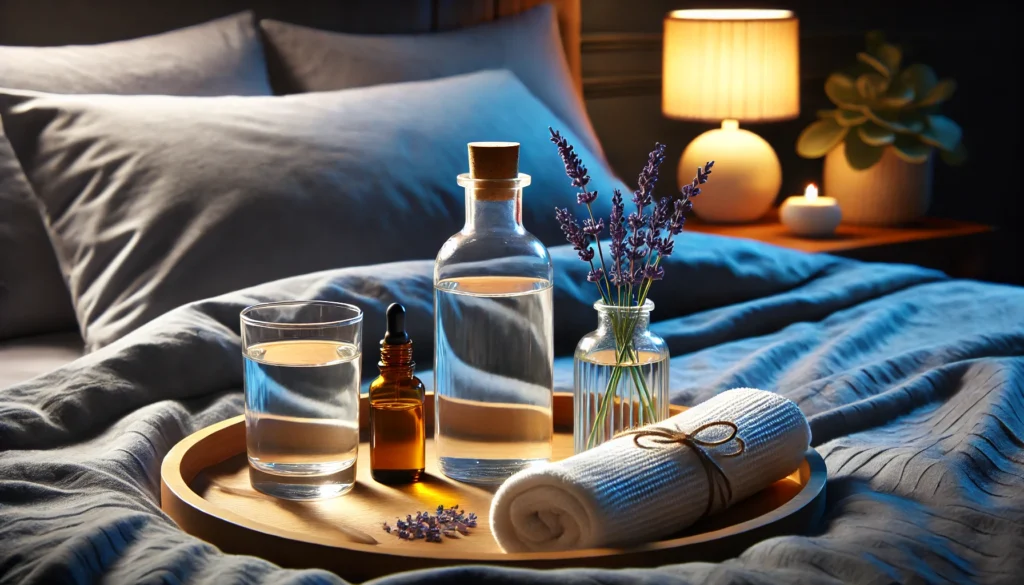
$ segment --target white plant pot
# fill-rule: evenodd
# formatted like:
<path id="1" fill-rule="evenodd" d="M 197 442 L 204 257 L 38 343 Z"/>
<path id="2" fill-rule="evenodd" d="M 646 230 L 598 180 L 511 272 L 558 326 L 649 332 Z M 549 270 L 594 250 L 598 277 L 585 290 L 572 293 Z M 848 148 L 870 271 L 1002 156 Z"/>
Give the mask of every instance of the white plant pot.
<path id="1" fill-rule="evenodd" d="M 842 214 L 843 223 L 889 226 L 911 222 L 923 216 L 930 205 L 932 194 L 933 156 L 927 162 L 919 164 L 908 163 L 895 154 L 892 148 L 886 148 L 879 162 L 865 170 L 855 170 L 849 164 L 845 155 L 845 143 L 841 143 L 826 155 L 824 163 L 823 194 L 834 198 L 838 201 Z"/>

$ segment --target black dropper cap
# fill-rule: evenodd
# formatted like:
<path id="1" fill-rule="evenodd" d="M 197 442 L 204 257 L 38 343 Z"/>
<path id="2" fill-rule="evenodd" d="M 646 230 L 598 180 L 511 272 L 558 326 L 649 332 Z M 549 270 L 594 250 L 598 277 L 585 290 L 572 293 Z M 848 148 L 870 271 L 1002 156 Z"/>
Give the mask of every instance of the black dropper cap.
<path id="1" fill-rule="evenodd" d="M 388 308 L 386 312 L 387 328 L 383 341 L 387 345 L 396 345 L 409 343 L 410 339 L 408 334 L 405 329 L 405 320 L 406 312 L 403 306 L 398 303 L 392 303 Z"/>

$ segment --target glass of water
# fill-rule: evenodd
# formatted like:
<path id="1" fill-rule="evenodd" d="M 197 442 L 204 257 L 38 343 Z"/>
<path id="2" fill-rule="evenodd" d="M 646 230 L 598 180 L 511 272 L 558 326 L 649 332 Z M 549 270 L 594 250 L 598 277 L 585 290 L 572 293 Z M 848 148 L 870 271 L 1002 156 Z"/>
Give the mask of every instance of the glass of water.
<path id="1" fill-rule="evenodd" d="M 247 450 L 251 483 L 256 490 L 272 496 L 293 500 L 318 499 L 344 494 L 354 486 L 359 438 L 359 399 L 363 311 L 353 305 L 322 301 L 287 301 L 256 305 L 241 311 Z"/>

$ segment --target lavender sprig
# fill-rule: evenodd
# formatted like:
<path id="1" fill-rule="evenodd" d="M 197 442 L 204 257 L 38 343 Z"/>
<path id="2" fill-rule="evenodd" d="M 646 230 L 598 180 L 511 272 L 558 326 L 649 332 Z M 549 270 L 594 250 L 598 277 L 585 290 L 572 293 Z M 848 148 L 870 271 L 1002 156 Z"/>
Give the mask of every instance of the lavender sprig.
<path id="1" fill-rule="evenodd" d="M 572 180 L 571 185 L 582 190 L 577 196 L 577 203 L 583 205 L 588 205 L 594 201 L 598 195 L 597 191 L 589 192 L 585 189 L 590 181 L 588 171 L 574 150 L 573 146 L 558 132 L 549 127 L 552 142 L 557 146 L 559 155 L 564 164 L 567 176 Z"/>
<path id="2" fill-rule="evenodd" d="M 596 284 L 603 301 L 609 303 L 614 299 L 619 306 L 640 306 L 645 300 L 651 284 L 664 278 L 664 267 L 659 266 L 662 259 L 671 256 L 675 251 L 674 237 L 683 231 L 686 215 L 692 208 L 692 199 L 701 193 L 700 186 L 706 183 L 712 170 L 713 160 L 698 169 L 693 181 L 683 186 L 677 199 L 663 198 L 655 202 L 654 191 L 660 176 L 660 167 L 665 159 L 665 144 L 656 143 L 638 177 L 637 186 L 631 198 L 637 209 L 626 216 L 622 192 L 613 190 L 612 208 L 608 221 L 610 264 L 604 258 L 600 237 L 605 228 L 604 220 L 594 217 L 591 205 L 597 198 L 597 191 L 586 190 L 591 180 L 586 167 L 571 144 L 558 132 L 550 127 L 551 140 L 556 146 L 572 185 L 580 189 L 576 202 L 587 207 L 589 217 L 580 224 L 565 207 L 556 209 L 556 217 L 566 238 L 581 259 L 590 264 L 587 280 Z M 596 243 L 596 254 L 591 240 Z M 611 294 L 613 285 L 617 294 Z"/>
<path id="3" fill-rule="evenodd" d="M 556 209 L 556 217 L 567 240 L 571 244 L 581 260 L 589 262 L 592 270 L 588 273 L 587 280 L 597 284 L 600 292 L 600 282 L 604 277 L 604 270 L 595 266 L 594 261 L 595 251 L 590 245 L 590 236 L 596 236 L 603 228 L 603 220 L 595 222 L 591 219 L 585 220 L 582 229 L 567 208 Z"/>
<path id="4" fill-rule="evenodd" d="M 672 235 L 678 235 L 683 229 L 685 222 L 685 216 L 692 208 L 692 198 L 700 195 L 701 191 L 699 186 L 706 183 L 714 165 L 714 161 L 710 161 L 702 168 L 698 166 L 696 175 L 692 182 L 686 185 L 681 188 L 681 197 L 674 202 L 674 212 L 669 224 L 669 229 Z"/>
<path id="5" fill-rule="evenodd" d="M 632 249 L 626 251 L 629 258 L 630 287 L 627 291 L 627 300 L 632 301 L 632 287 L 638 287 L 642 286 L 647 265 L 650 261 L 653 251 L 653 247 L 644 247 L 648 242 L 649 233 L 645 233 L 643 227 L 649 220 L 644 211 L 653 201 L 653 192 L 659 178 L 660 166 L 664 161 L 665 144 L 656 143 L 654 148 L 649 154 L 647 163 L 640 173 L 637 186 L 632 199 L 637 208 L 636 212 L 631 213 L 628 222 L 634 234 L 626 241 Z M 651 243 L 658 234 L 654 234 L 651 238 Z M 641 260 L 645 261 L 640 265 Z"/>
<path id="6" fill-rule="evenodd" d="M 625 225 L 623 196 L 620 190 L 614 189 L 612 200 L 612 208 L 609 218 L 610 252 L 612 256 L 612 267 L 609 276 L 612 283 L 619 287 L 625 282 L 621 271 L 626 256 L 625 239 L 627 235 L 627 230 Z"/>
<path id="7" fill-rule="evenodd" d="M 584 235 L 580 236 L 575 228 L 575 219 L 570 226 L 571 215 L 564 208 L 561 214 L 556 207 L 556 215 L 567 238 L 577 251 L 581 258 L 590 263 L 591 269 L 586 279 L 597 286 L 600 297 L 607 302 L 611 302 L 611 284 L 608 279 L 603 252 L 600 240 L 600 234 L 604 228 L 603 220 L 595 220 L 591 206 L 598 196 L 598 191 L 586 191 L 590 178 L 585 167 L 573 147 L 560 133 L 549 127 L 550 139 L 556 146 L 564 164 L 567 176 L 572 180 L 571 184 L 581 190 L 577 195 L 577 204 L 586 206 L 589 216 L 581 230 Z M 593 250 L 589 248 L 589 237 L 593 237 L 596 244 L 601 267 L 596 267 L 593 262 Z M 585 241 L 588 252 L 584 252 L 581 246 Z M 604 288 L 600 285 L 604 281 Z"/>
<path id="8" fill-rule="evenodd" d="M 582 228 L 567 208 L 556 209 L 556 219 L 560 223 L 561 229 L 567 240 L 577 252 L 580 259 L 586 262 L 591 262 L 594 257 L 594 251 L 590 246 L 590 241 L 586 230 Z"/>
<path id="9" fill-rule="evenodd" d="M 580 225 L 565 208 L 556 209 L 556 216 L 567 239 L 582 259 L 591 264 L 587 280 L 596 284 L 603 303 L 624 307 L 643 306 L 653 282 L 665 278 L 665 269 L 660 264 L 662 259 L 674 254 L 674 237 L 682 231 L 686 215 L 692 208 L 692 198 L 698 196 L 712 169 L 713 161 L 698 169 L 694 180 L 681 188 L 679 199 L 654 200 L 654 191 L 664 159 L 665 146 L 657 142 L 640 174 L 632 199 L 637 209 L 626 216 L 622 193 L 614 189 L 608 222 L 610 265 L 606 263 L 599 237 L 604 228 L 603 220 L 595 220 L 591 205 L 597 199 L 597 191 L 587 191 L 590 177 L 572 146 L 557 132 L 549 128 L 572 185 L 580 189 L 576 202 L 586 206 L 589 217 Z M 592 446 L 615 395 L 620 381 L 626 376 L 638 389 L 645 420 L 654 421 L 653 404 L 645 377 L 635 366 L 625 364 L 638 358 L 632 339 L 642 311 L 634 311 L 623 314 L 613 314 L 613 329 L 616 345 L 616 362 L 592 424 L 588 446 Z M 595 265 L 591 237 L 596 241 L 600 267 Z"/>
<path id="10" fill-rule="evenodd" d="M 653 191 L 658 180 L 660 165 L 664 162 L 664 158 L 665 145 L 656 142 L 654 149 L 649 154 L 647 163 L 641 172 L 638 178 L 638 187 L 634 194 L 633 201 L 637 204 L 638 208 L 646 207 L 652 203 Z"/>

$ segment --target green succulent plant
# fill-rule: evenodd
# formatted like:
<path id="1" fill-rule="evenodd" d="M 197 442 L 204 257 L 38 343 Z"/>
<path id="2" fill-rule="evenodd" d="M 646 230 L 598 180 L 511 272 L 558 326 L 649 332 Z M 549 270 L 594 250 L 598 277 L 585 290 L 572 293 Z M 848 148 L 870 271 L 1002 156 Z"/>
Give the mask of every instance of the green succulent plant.
<path id="1" fill-rule="evenodd" d="M 967 156 L 961 141 L 961 128 L 949 118 L 938 114 L 939 106 L 951 97 L 957 86 L 952 79 L 938 79 L 932 68 L 922 64 L 913 64 L 901 70 L 902 50 L 898 46 L 887 43 L 880 32 L 874 31 L 867 34 L 867 50 L 857 54 L 857 64 L 848 71 L 830 75 L 825 82 L 825 92 L 837 109 L 818 111 L 819 119 L 804 129 L 797 141 L 797 153 L 804 158 L 820 158 L 844 141 L 847 160 L 854 169 L 866 169 L 880 161 L 885 148 L 892 148 L 897 156 L 910 163 L 926 162 L 934 149 L 938 149 L 943 159 L 950 164 L 959 164 Z"/>

